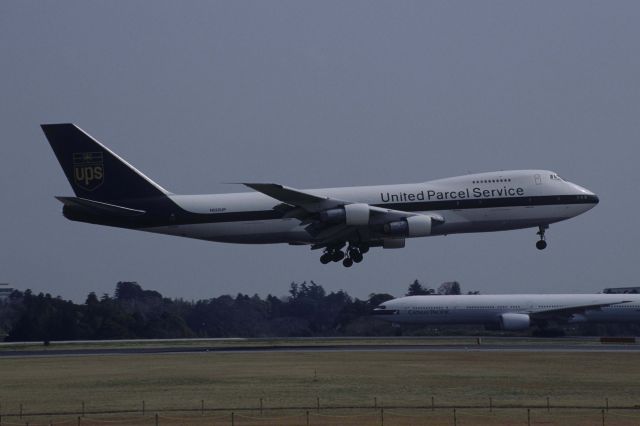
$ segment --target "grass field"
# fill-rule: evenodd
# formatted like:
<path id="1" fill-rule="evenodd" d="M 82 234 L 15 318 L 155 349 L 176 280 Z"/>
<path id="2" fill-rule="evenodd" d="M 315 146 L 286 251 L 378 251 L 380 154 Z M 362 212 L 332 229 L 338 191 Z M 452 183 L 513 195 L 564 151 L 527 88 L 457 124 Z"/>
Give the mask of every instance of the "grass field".
<path id="1" fill-rule="evenodd" d="M 360 338 L 346 337 L 300 338 L 260 338 L 182 339 L 168 340 L 164 339 L 91 341 L 75 342 L 51 342 L 46 346 L 41 342 L 0 342 L 0 351 L 43 351 L 73 349 L 109 349 L 134 348 L 176 348 L 209 347 L 213 349 L 218 348 L 277 347 L 294 345 L 311 346 L 344 345 L 399 345 L 476 345 L 479 339 L 484 345 L 513 345 L 534 346 L 542 343 L 546 345 L 592 345 L 599 342 L 599 338 L 587 337 L 579 337 L 575 338 L 567 337 L 560 339 L 555 338 L 501 337 L 484 336 L 479 338 L 466 336 L 454 337 L 450 336 L 412 337 L 364 337 Z"/>
<path id="2" fill-rule="evenodd" d="M 95 411 L 132 410 L 124 417 L 139 416 L 140 423 L 154 424 L 153 414 L 159 411 L 162 424 L 230 424 L 229 412 L 205 411 L 206 416 L 198 417 L 202 401 L 206 410 L 227 409 L 236 411 L 235 424 L 306 424 L 306 408 L 295 410 L 270 410 L 275 407 L 310 407 L 311 415 L 310 424 L 384 424 L 390 425 L 427 424 L 452 424 L 452 407 L 458 407 L 457 420 L 460 425 L 496 425 L 527 424 L 526 406 L 534 407 L 532 424 L 553 424 L 564 425 L 601 424 L 600 409 L 577 410 L 553 408 L 560 406 L 602 407 L 607 397 L 611 406 L 639 406 L 638 410 L 611 411 L 606 424 L 640 424 L 640 361 L 635 353 L 475 352 L 269 352 L 263 353 L 208 353 L 151 355 L 8 358 L 0 360 L 0 409 L 6 421 L 17 422 L 7 413 L 18 413 L 22 403 L 24 419 L 42 423 L 50 417 L 28 417 L 33 412 L 79 412 L 84 401 L 87 418 L 96 417 Z M 324 410 L 314 413 L 318 397 L 321 407 L 370 406 L 368 410 Z M 487 406 L 490 397 L 495 407 L 519 406 L 524 408 L 486 410 L 460 408 L 471 406 Z M 437 406 L 447 406 L 434 411 L 407 407 L 430 406 L 432 395 Z M 551 414 L 545 411 L 547 396 L 552 406 Z M 189 414 L 191 420 L 170 420 Z M 178 409 L 194 409 L 193 413 L 178 413 Z M 260 414 L 260 398 L 264 409 L 263 416 L 255 420 Z M 143 400 L 147 417 L 141 417 Z M 386 413 L 378 413 L 380 406 L 385 406 Z M 268 423 L 265 417 L 279 417 Z"/>

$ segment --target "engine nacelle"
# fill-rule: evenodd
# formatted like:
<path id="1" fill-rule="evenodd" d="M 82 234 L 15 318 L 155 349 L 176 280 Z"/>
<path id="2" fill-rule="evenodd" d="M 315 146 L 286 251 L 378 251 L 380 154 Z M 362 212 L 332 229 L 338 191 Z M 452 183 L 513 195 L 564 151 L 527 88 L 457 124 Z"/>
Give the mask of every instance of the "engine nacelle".
<path id="1" fill-rule="evenodd" d="M 369 225 L 370 209 L 368 204 L 360 203 L 349 204 L 342 207 L 323 211 L 319 213 L 320 218 L 323 222 L 332 223 L 344 223 L 351 226 L 360 226 Z"/>
<path id="2" fill-rule="evenodd" d="M 583 314 L 575 313 L 577 314 L 573 314 L 568 320 L 568 323 L 572 324 L 579 323 L 583 323 L 588 322 L 588 321 L 587 317 Z"/>
<path id="3" fill-rule="evenodd" d="M 421 237 L 431 235 L 432 218 L 428 216 L 422 215 L 415 215 L 402 220 L 388 223 L 384 227 L 384 232 L 392 236 L 415 237 Z"/>
<path id="4" fill-rule="evenodd" d="M 383 239 L 382 245 L 383 249 L 395 249 L 404 248 L 405 246 L 405 239 L 403 238 L 398 238 L 396 239 Z"/>
<path id="5" fill-rule="evenodd" d="M 524 330 L 529 328 L 531 323 L 529 315 L 525 314 L 515 313 L 505 313 L 500 316 L 500 324 L 502 329 L 512 331 Z"/>

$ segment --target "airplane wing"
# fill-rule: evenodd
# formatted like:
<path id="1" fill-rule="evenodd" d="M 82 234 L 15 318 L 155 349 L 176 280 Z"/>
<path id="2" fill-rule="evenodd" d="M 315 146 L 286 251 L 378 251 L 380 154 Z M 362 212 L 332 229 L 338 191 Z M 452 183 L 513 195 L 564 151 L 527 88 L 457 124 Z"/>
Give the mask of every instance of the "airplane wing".
<path id="1" fill-rule="evenodd" d="M 304 191 L 275 183 L 245 183 L 243 185 L 262 193 L 283 203 L 278 207 L 284 211 L 284 217 L 291 217 L 299 219 L 309 234 L 313 235 L 316 241 L 310 248 L 317 249 L 332 246 L 339 246 L 349 241 L 364 241 L 380 244 L 386 236 L 378 232 L 386 224 L 403 220 L 410 221 L 417 219 L 423 221 L 427 216 L 430 220 L 428 226 L 431 227 L 431 223 L 444 223 L 444 218 L 436 213 L 422 214 L 383 208 L 364 203 L 360 203 L 323 196 Z M 350 222 L 346 219 L 348 210 L 356 212 L 357 219 Z M 338 214 L 343 220 L 337 220 L 330 218 L 326 213 Z"/>
<path id="2" fill-rule="evenodd" d="M 322 196 L 275 183 L 243 183 L 243 185 L 262 193 L 283 203 L 279 207 L 283 209 L 285 217 L 293 217 L 299 219 L 309 234 L 313 235 L 316 241 L 310 248 L 317 249 L 332 246 L 340 246 L 346 242 L 354 240 L 381 243 L 385 236 L 375 232 L 375 229 L 382 229 L 385 224 L 409 219 L 415 216 L 429 217 L 432 224 L 445 222 L 443 217 L 437 214 L 422 214 L 384 208 L 371 205 Z M 360 219 L 354 223 L 323 218 L 323 212 L 331 211 L 335 214 L 337 209 L 342 209 L 346 211 L 350 207 L 358 210 Z"/>
<path id="3" fill-rule="evenodd" d="M 532 320 L 566 320 L 577 314 L 579 315 L 584 313 L 589 310 L 599 310 L 602 308 L 629 302 L 628 300 L 614 301 L 616 302 L 593 304 L 571 306 L 559 308 L 534 310 L 528 313 Z"/>
<path id="4" fill-rule="evenodd" d="M 246 186 L 273 198 L 295 207 L 300 207 L 309 212 L 316 212 L 348 204 L 347 202 L 318 196 L 283 185 L 271 183 L 242 183 Z"/>
<path id="5" fill-rule="evenodd" d="M 306 192 L 282 185 L 273 183 L 242 183 L 246 186 L 280 201 L 291 206 L 299 207 L 311 213 L 316 213 L 328 209 L 340 207 L 351 204 L 356 204 L 354 202 L 319 196 Z M 417 214 L 403 211 L 383 208 L 369 205 L 372 218 L 371 224 L 382 223 L 389 221 L 401 219 L 417 215 Z M 435 222 L 444 222 L 442 216 L 435 214 L 428 214 Z"/>

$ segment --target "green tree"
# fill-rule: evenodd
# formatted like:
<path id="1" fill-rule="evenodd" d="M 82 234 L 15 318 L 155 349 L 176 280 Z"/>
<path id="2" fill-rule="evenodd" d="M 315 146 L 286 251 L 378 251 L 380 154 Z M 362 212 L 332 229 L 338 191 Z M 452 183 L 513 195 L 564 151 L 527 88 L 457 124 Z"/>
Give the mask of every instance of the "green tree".
<path id="1" fill-rule="evenodd" d="M 460 295 L 461 293 L 461 289 L 460 284 L 456 281 L 451 281 L 449 282 L 445 282 L 441 284 L 438 288 L 438 294 L 445 295 Z"/>
<path id="2" fill-rule="evenodd" d="M 391 295 L 386 293 L 371 293 L 368 300 L 367 301 L 368 305 L 372 307 L 375 307 L 389 300 L 395 299 L 393 298 L 395 297 Z"/>
<path id="3" fill-rule="evenodd" d="M 434 294 L 434 290 L 424 286 L 416 279 L 408 288 L 408 290 L 405 296 L 424 295 L 430 295 Z"/>

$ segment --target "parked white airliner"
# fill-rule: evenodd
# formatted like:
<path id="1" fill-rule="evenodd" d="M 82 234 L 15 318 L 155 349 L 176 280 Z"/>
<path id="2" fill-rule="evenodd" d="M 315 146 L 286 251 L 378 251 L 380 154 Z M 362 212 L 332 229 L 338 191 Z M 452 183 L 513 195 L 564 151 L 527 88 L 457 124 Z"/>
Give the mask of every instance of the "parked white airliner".
<path id="1" fill-rule="evenodd" d="M 73 124 L 50 124 L 41 126 L 77 197 L 56 197 L 64 204 L 63 215 L 71 220 L 220 242 L 259 244 L 264 243 L 286 243 L 294 245 L 309 245 L 313 249 L 323 249 L 322 263 L 343 261 L 345 267 L 360 262 L 370 247 L 403 248 L 407 238 L 463 233 L 498 231 L 532 227 L 537 227 L 540 238 L 536 245 L 539 250 L 546 247 L 545 232 L 549 224 L 572 218 L 594 207 L 600 201 L 593 192 L 562 179 L 554 172 L 542 170 L 522 170 L 479 173 L 413 184 L 300 190 L 273 183 L 243 183 L 259 193 L 245 193 L 198 195 L 177 195 L 167 191 Z"/>
<path id="2" fill-rule="evenodd" d="M 478 324 L 505 330 L 524 330 L 533 325 L 544 327 L 550 322 L 563 323 L 596 322 L 640 322 L 640 294 L 504 294 L 502 295 L 446 295 L 408 296 L 387 301 L 374 309 L 374 315 L 381 319 L 395 323 L 416 323 L 437 325 L 452 324 Z"/>

